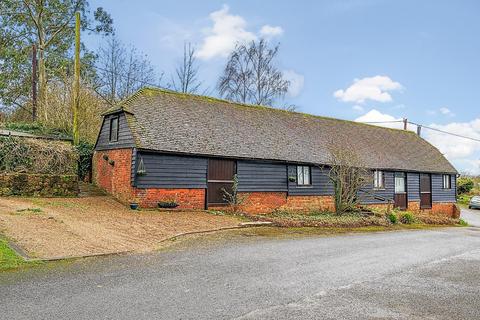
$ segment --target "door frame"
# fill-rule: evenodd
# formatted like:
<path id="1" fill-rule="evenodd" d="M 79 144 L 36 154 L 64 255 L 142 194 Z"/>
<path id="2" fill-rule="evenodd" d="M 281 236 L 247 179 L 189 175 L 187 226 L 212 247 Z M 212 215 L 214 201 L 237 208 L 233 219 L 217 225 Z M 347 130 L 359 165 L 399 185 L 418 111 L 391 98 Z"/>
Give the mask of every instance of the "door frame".
<path id="1" fill-rule="evenodd" d="M 209 183 L 230 183 L 233 185 L 234 179 L 233 181 L 233 176 L 237 174 L 237 166 L 238 168 L 237 161 L 234 159 L 212 158 L 208 158 L 207 161 L 206 184 L 207 186 L 205 194 L 205 208 L 208 209 L 210 205 L 214 207 L 219 207 L 228 205 L 228 203 L 210 203 L 209 200 L 209 187 Z M 227 161 L 228 161 L 232 162 L 234 167 L 233 170 L 232 180 L 214 179 L 209 179 L 210 165 L 210 160 Z"/>
<path id="2" fill-rule="evenodd" d="M 402 172 L 398 171 L 400 172 L 394 172 L 394 208 L 397 208 L 401 210 L 407 210 L 408 208 L 408 193 L 407 174 L 406 172 Z M 397 192 L 396 187 L 396 175 L 398 174 L 403 174 L 404 186 L 404 191 L 402 192 Z M 405 206 L 403 207 L 399 206 L 397 200 L 397 195 L 403 195 L 405 199 L 404 202 L 405 202 Z"/>
<path id="3" fill-rule="evenodd" d="M 429 173 L 420 173 L 419 176 L 419 195 L 420 201 L 419 205 L 420 209 L 431 209 L 432 207 L 432 175 Z M 423 175 L 427 175 L 429 178 L 429 192 L 422 192 L 422 188 L 421 187 L 422 185 L 421 180 L 422 182 L 421 176 Z M 429 194 L 429 206 L 422 206 L 422 194 Z"/>

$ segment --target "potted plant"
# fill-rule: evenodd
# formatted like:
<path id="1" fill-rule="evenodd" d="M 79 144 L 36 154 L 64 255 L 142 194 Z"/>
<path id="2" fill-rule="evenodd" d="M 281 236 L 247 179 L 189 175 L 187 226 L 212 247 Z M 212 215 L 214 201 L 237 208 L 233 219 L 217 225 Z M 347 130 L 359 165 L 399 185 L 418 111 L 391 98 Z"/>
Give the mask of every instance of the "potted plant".
<path id="1" fill-rule="evenodd" d="M 177 207 L 180 205 L 174 200 L 167 200 L 163 201 L 159 201 L 158 203 L 158 207 L 160 208 L 167 209 L 172 209 Z"/>
<path id="2" fill-rule="evenodd" d="M 129 203 L 131 211 L 132 210 L 138 210 L 139 208 L 139 202 L 137 198 L 134 199 Z"/>

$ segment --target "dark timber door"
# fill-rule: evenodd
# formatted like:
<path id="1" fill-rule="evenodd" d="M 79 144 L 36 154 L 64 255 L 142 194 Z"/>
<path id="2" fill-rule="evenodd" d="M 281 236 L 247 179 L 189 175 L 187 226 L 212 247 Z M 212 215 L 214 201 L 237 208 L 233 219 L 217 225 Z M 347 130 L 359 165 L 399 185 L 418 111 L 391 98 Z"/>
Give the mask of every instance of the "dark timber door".
<path id="1" fill-rule="evenodd" d="M 236 164 L 234 160 L 209 159 L 208 165 L 207 198 L 207 205 L 225 205 L 224 194 L 223 189 L 231 191 L 233 184 L 234 175 L 236 171 Z"/>
<path id="2" fill-rule="evenodd" d="M 423 209 L 430 209 L 432 206 L 431 183 L 431 175 L 429 174 L 420 174 L 420 208 Z"/>
<path id="3" fill-rule="evenodd" d="M 395 175 L 395 186 L 394 203 L 394 207 L 397 208 L 404 210 L 407 209 L 407 205 L 408 201 L 407 199 L 406 180 L 406 176 L 404 172 L 396 172 Z"/>

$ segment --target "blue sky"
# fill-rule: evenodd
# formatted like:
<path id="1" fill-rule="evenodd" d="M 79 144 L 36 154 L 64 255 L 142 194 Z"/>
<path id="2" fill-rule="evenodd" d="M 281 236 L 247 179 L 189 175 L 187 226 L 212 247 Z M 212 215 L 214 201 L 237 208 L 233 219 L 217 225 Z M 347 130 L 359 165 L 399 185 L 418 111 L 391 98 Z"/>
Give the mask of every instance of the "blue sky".
<path id="1" fill-rule="evenodd" d="M 286 100 L 298 106 L 302 112 L 360 121 L 379 121 L 406 118 L 412 121 L 480 139 L 480 109 L 476 98 L 480 91 L 480 18 L 480 1 L 382 1 L 378 0 L 338 1 L 274 1 L 267 0 L 215 1 L 94 0 L 90 2 L 92 8 L 102 6 L 112 15 L 118 37 L 126 44 L 131 44 L 147 55 L 158 72 L 164 71 L 168 78 L 181 56 L 184 41 L 192 42 L 197 49 L 201 75 L 206 87 L 213 88 L 226 60 L 225 56 L 236 41 L 243 41 L 263 37 L 281 45 L 278 64 L 294 85 Z M 480 173 L 480 143 L 423 130 L 424 137 L 438 147 L 459 170 Z M 102 40 L 97 37 L 86 37 L 87 44 L 95 48 Z"/>

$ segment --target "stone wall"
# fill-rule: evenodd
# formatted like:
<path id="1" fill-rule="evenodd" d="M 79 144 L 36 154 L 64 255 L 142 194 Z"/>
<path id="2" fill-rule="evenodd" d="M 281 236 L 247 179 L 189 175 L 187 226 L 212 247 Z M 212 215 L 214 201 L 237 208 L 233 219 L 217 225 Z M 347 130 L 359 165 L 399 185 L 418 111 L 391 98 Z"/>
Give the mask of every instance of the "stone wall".
<path id="1" fill-rule="evenodd" d="M 14 174 L 8 173 L 10 174 L 0 174 L 0 196 L 23 196 L 46 197 L 64 197 L 77 196 L 79 191 L 78 188 L 78 177 L 75 175 L 58 175 L 36 174 L 28 174 L 24 173 Z"/>

